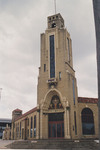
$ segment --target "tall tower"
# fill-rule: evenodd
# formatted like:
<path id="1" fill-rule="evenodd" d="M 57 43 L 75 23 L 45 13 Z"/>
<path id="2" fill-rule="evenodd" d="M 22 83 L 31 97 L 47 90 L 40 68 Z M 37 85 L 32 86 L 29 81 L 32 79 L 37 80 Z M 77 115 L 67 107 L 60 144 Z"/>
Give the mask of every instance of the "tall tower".
<path id="1" fill-rule="evenodd" d="M 98 80 L 98 97 L 99 101 L 98 101 L 99 115 L 99 141 L 100 139 L 100 20 L 99 22 L 100 18 L 100 1 L 98 0 L 93 0 L 93 4 L 94 14 L 95 23 L 96 35 L 96 41 L 97 55 L 97 66 Z M 99 145 L 100 147 L 100 144 Z"/>
<path id="2" fill-rule="evenodd" d="M 78 133 L 77 129 L 78 127 L 77 112 L 77 85 L 75 76 L 75 72 L 73 68 L 72 51 L 72 42 L 69 33 L 65 27 L 64 22 L 64 20 L 60 14 L 56 14 L 47 18 L 47 22 L 48 26 L 45 32 L 46 33 L 41 34 L 41 61 L 39 71 L 39 73 L 37 91 L 37 103 L 40 108 L 40 137 L 41 139 L 52 138 L 63 138 L 67 139 L 72 138 L 76 138 L 78 137 Z"/>

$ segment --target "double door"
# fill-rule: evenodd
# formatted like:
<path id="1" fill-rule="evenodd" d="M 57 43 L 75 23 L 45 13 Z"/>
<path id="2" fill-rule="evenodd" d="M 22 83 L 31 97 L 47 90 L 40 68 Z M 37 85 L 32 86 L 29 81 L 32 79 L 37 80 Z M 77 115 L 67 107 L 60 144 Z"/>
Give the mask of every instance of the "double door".
<path id="1" fill-rule="evenodd" d="M 51 113 L 53 114 L 49 114 L 48 119 L 48 132 L 49 138 L 55 139 L 60 138 L 64 138 L 64 114 L 62 113 Z"/>
<path id="2" fill-rule="evenodd" d="M 53 122 L 49 122 L 49 138 L 63 138 L 64 136 L 64 122 L 62 121 L 55 121 L 57 122 L 51 121 Z"/>

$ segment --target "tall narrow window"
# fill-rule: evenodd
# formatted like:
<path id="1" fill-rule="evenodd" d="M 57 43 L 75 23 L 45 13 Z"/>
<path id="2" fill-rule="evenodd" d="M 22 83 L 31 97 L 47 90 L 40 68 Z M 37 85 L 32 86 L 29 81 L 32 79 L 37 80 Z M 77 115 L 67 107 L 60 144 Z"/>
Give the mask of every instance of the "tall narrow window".
<path id="1" fill-rule="evenodd" d="M 61 80 L 61 72 L 59 72 L 59 80 Z"/>
<path id="2" fill-rule="evenodd" d="M 55 78 L 55 53 L 54 40 L 54 35 L 51 35 L 50 38 L 50 78 Z"/>
<path id="3" fill-rule="evenodd" d="M 31 117 L 31 124 L 30 135 L 31 139 L 32 138 L 32 134 L 33 128 L 33 117 Z"/>
<path id="4" fill-rule="evenodd" d="M 21 136 L 21 121 L 20 123 L 20 138 Z"/>
<path id="5" fill-rule="evenodd" d="M 27 120 L 27 126 L 29 126 L 29 117 Z"/>
<path id="6" fill-rule="evenodd" d="M 36 114 L 34 117 L 34 137 L 36 137 Z"/>
<path id="7" fill-rule="evenodd" d="M 16 124 L 17 136 L 18 138 L 19 136 L 19 124 L 20 123 Z"/>
<path id="8" fill-rule="evenodd" d="M 44 72 L 46 72 L 46 64 L 44 64 Z"/>
<path id="9" fill-rule="evenodd" d="M 29 138 L 29 128 L 27 131 L 27 135 Z"/>
<path id="10" fill-rule="evenodd" d="M 75 106 L 75 86 L 74 79 L 72 80 L 73 92 L 73 100 Z"/>
<path id="11" fill-rule="evenodd" d="M 76 112 L 74 110 L 74 118 L 75 130 L 75 135 L 77 135 L 77 129 L 76 116 Z"/>
<path id="12" fill-rule="evenodd" d="M 69 38 L 67 38 L 67 44 L 68 56 L 68 60 L 70 63 L 70 47 Z"/>

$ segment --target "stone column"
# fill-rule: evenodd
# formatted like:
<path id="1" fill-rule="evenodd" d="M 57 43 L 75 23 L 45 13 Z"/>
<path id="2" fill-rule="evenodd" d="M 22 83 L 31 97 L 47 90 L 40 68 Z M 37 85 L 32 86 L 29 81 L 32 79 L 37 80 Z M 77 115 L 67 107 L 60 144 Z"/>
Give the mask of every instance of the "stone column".
<path id="1" fill-rule="evenodd" d="M 66 110 L 67 116 L 67 138 L 70 139 L 70 128 L 69 115 L 69 107 L 67 107 L 67 112 Z"/>
<path id="2" fill-rule="evenodd" d="M 12 122 L 11 133 L 11 140 L 14 140 L 14 122 Z"/>
<path id="3" fill-rule="evenodd" d="M 64 118 L 64 129 L 65 139 L 67 139 L 67 117 L 66 113 L 66 109 L 65 107 Z"/>
<path id="4" fill-rule="evenodd" d="M 70 139 L 70 134 L 69 121 L 69 108 L 65 108 L 64 119 L 64 127 L 65 139 Z"/>

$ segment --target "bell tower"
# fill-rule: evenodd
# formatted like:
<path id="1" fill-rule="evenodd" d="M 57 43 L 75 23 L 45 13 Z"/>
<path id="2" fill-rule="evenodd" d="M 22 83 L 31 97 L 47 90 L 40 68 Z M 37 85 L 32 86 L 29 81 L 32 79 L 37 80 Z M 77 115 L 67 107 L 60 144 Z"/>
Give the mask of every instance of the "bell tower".
<path id="1" fill-rule="evenodd" d="M 47 28 L 45 32 L 41 34 L 41 54 L 40 58 L 41 62 L 40 63 L 38 80 L 37 93 L 37 103 L 40 109 L 41 118 L 40 121 L 40 138 L 50 138 L 54 135 L 52 135 L 48 132 L 51 130 L 51 126 L 49 130 L 48 125 L 48 120 L 53 117 L 50 116 L 58 116 L 56 115 L 62 116 L 60 121 L 63 121 L 62 125 L 61 123 L 61 128 L 64 128 L 64 133 L 61 133 L 62 137 L 67 139 L 68 138 L 75 137 L 78 135 L 77 130 L 77 126 L 78 122 L 77 117 L 77 85 L 75 76 L 75 72 L 73 68 L 72 53 L 72 41 L 69 33 L 65 27 L 64 23 L 64 19 L 62 17 L 60 13 L 47 17 Z M 46 115 L 46 117 L 43 116 Z M 57 128 L 56 131 L 57 132 Z"/>
<path id="2" fill-rule="evenodd" d="M 54 15 L 53 16 L 49 16 L 47 20 L 48 20 L 48 29 L 58 27 L 59 28 L 63 28 L 64 26 L 64 21 L 61 15 L 59 14 L 61 13 Z"/>

